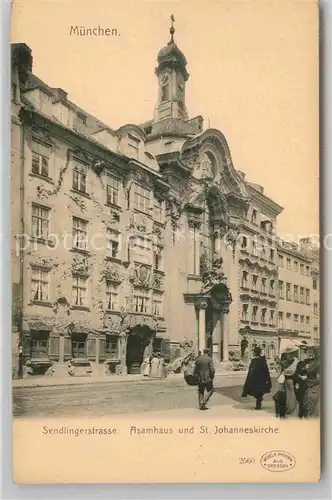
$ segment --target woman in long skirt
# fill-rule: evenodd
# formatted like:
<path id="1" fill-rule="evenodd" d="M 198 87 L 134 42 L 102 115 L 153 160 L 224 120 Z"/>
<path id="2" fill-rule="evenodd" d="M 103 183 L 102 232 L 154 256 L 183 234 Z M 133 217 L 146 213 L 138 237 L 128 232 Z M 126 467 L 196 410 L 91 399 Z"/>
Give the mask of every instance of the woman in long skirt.
<path id="1" fill-rule="evenodd" d="M 294 384 L 294 379 L 297 367 L 299 360 L 297 356 L 298 352 L 298 347 L 289 347 L 281 354 L 281 372 L 277 380 L 278 384 L 278 391 L 285 391 L 285 414 L 289 415 L 293 414 L 296 409 L 297 405 L 297 401 L 295 393 Z"/>
<path id="2" fill-rule="evenodd" d="M 299 418 L 313 418 L 319 416 L 320 398 L 320 386 L 319 373 L 320 369 L 319 354 L 318 350 L 312 350 L 307 353 L 306 358 L 298 363 L 294 383 L 296 396 L 299 404 Z"/>
<path id="3" fill-rule="evenodd" d="M 159 378 L 158 365 L 159 367 L 159 358 L 157 354 L 155 352 L 152 356 L 151 363 L 150 377 L 153 378 Z"/>
<path id="4" fill-rule="evenodd" d="M 167 371 L 165 365 L 165 363 L 163 355 L 160 355 L 159 359 L 158 370 L 158 378 L 166 378 L 167 376 Z"/>
<path id="5" fill-rule="evenodd" d="M 144 359 L 144 360 L 141 366 L 141 372 L 143 376 L 148 376 L 150 375 L 151 367 L 151 358 L 148 354 Z"/>

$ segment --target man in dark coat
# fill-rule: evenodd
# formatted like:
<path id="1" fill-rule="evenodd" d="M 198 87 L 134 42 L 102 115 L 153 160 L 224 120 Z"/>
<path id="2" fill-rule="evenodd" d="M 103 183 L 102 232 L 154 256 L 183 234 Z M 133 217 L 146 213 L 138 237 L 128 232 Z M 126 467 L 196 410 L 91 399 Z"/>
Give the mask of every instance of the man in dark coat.
<path id="1" fill-rule="evenodd" d="M 198 389 L 199 407 L 202 411 L 206 409 L 206 405 L 212 394 L 214 390 L 213 386 L 213 382 L 215 371 L 212 359 L 209 354 L 210 354 L 209 349 L 204 349 L 203 354 L 196 359 L 194 373 L 196 377 L 197 381 Z"/>
<path id="2" fill-rule="evenodd" d="M 256 400 L 256 410 L 260 410 L 264 394 L 269 393 L 271 390 L 272 385 L 269 371 L 265 356 L 261 356 L 261 348 L 257 346 L 254 350 L 254 357 L 250 364 L 249 369 L 245 383 L 243 389 L 242 397 L 249 395 L 253 396 Z"/>

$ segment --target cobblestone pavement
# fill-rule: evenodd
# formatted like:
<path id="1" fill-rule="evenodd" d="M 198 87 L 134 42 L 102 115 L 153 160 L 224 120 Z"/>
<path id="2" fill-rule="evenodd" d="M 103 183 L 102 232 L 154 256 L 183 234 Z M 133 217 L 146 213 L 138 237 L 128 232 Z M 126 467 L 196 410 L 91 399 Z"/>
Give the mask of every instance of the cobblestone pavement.
<path id="1" fill-rule="evenodd" d="M 126 414 L 170 410 L 193 409 L 197 407 L 197 391 L 195 387 L 189 387 L 184 381 L 182 377 L 170 378 L 161 380 L 142 380 L 114 383 L 103 382 L 85 385 L 58 386 L 46 387 L 16 387 L 13 391 L 13 413 L 15 417 L 103 417 L 116 414 Z M 254 402 L 252 398 L 241 399 L 242 385 L 245 377 L 235 377 L 218 375 L 215 381 L 215 392 L 209 403 L 211 409 L 218 407 L 228 407 L 231 413 L 236 413 L 240 416 L 253 408 Z M 273 414 L 273 404 L 271 395 L 267 395 L 264 405 L 264 411 Z"/>

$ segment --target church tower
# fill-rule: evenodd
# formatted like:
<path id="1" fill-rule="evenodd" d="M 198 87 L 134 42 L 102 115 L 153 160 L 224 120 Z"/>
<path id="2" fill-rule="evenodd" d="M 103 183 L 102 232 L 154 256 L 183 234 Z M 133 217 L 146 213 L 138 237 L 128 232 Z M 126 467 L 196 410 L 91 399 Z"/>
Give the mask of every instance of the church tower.
<path id="1" fill-rule="evenodd" d="M 184 121 L 188 120 L 188 115 L 185 103 L 185 88 L 189 75 L 186 69 L 187 62 L 185 56 L 179 49 L 174 41 L 174 35 L 175 31 L 174 24 L 175 18 L 172 14 L 170 32 L 171 37 L 166 47 L 162 48 L 158 55 L 158 65 L 155 71 L 158 78 L 158 99 L 155 114 L 154 121 L 159 122 L 163 120 L 179 120 Z"/>

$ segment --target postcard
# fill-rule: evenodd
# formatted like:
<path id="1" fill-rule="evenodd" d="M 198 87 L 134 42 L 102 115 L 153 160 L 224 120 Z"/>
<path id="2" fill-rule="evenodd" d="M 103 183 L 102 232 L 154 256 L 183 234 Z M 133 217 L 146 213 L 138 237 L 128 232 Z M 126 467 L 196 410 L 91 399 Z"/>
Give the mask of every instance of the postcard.
<path id="1" fill-rule="evenodd" d="M 311 1 L 284 2 L 182 1 L 168 3 L 160 1 L 57 2 L 16 0 L 12 6 L 11 81 L 11 210 L 13 446 L 13 481 L 19 484 L 89 483 L 318 482 L 320 477 L 320 268 L 319 264 L 318 3 Z"/>

